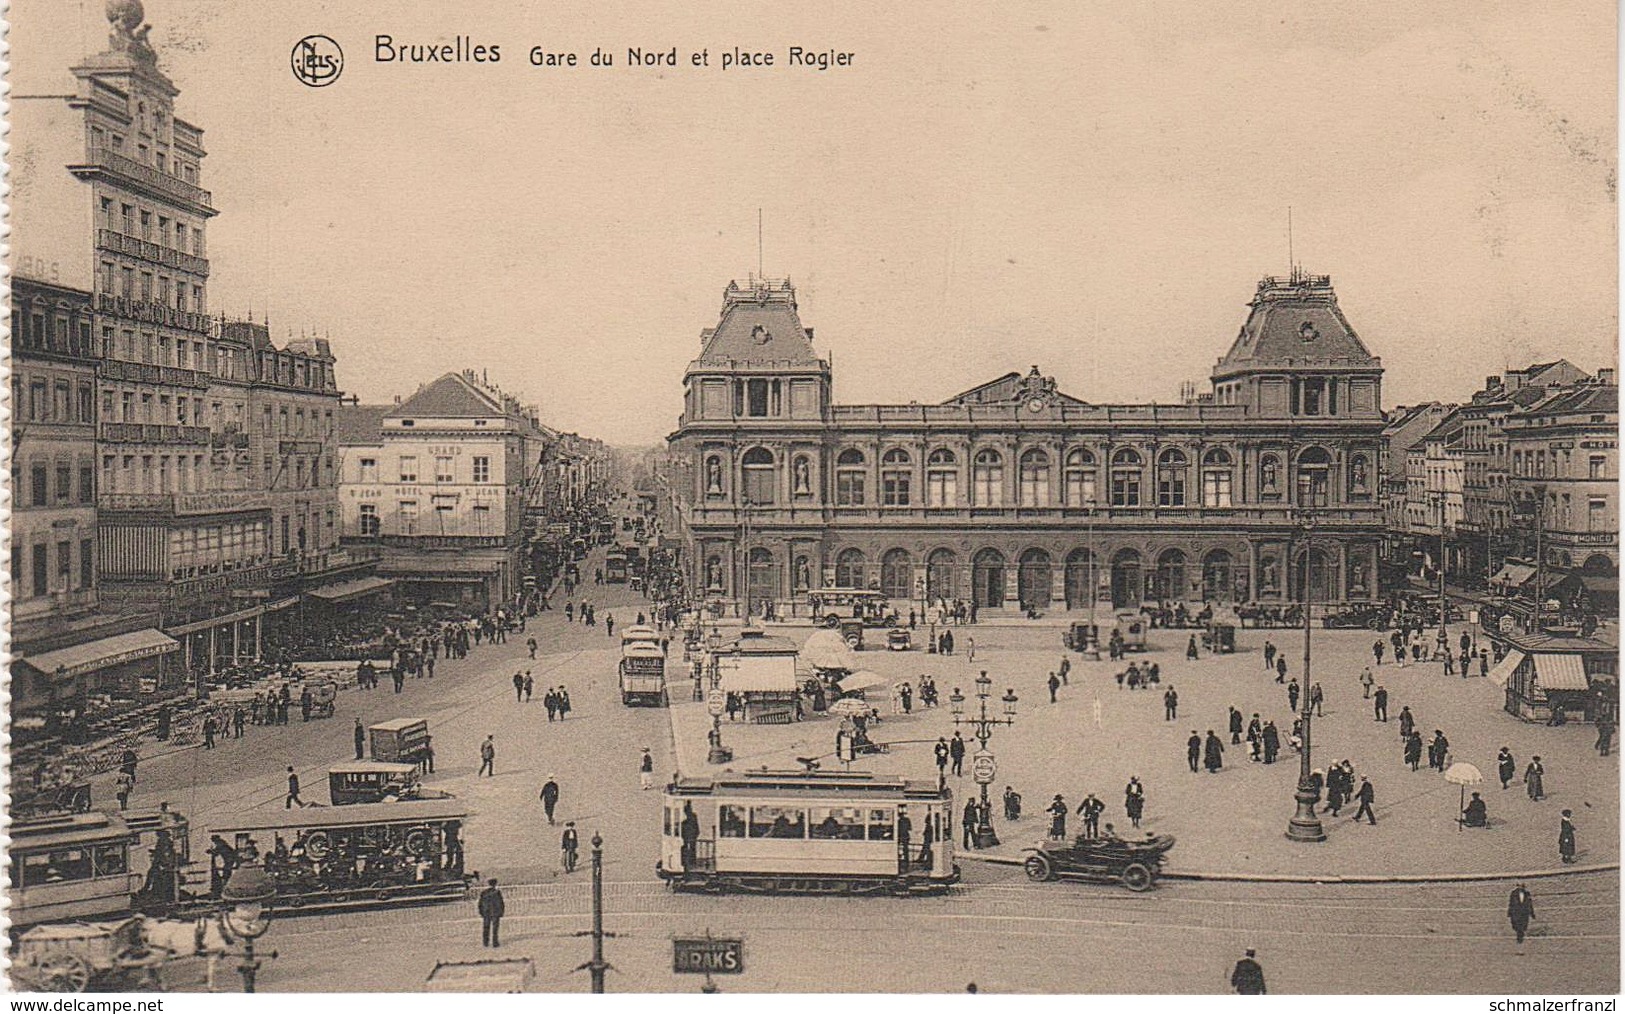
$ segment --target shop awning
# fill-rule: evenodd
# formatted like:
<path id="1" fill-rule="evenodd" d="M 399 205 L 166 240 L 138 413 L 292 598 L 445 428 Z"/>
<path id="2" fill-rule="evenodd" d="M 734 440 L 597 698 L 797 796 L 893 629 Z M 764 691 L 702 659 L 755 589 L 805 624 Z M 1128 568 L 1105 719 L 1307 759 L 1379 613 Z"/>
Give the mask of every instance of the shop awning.
<path id="1" fill-rule="evenodd" d="M 1526 656 L 1522 652 L 1515 651 L 1509 651 L 1506 656 L 1491 669 L 1488 677 L 1498 686 L 1504 688 L 1519 665 L 1525 660 Z"/>
<path id="2" fill-rule="evenodd" d="M 365 577 L 320 587 L 307 591 L 310 596 L 330 602 L 345 602 L 389 588 L 395 584 L 393 580 L 375 577 Z"/>
<path id="3" fill-rule="evenodd" d="M 1590 688 L 1585 674 L 1582 657 L 1576 654 L 1535 654 L 1536 684 L 1546 691 L 1585 691 Z"/>
<path id="4" fill-rule="evenodd" d="M 1514 587 L 1518 587 L 1522 585 L 1535 575 L 1536 571 L 1535 567 L 1522 564 L 1507 563 L 1491 579 L 1491 585 L 1505 582 Z"/>
<path id="5" fill-rule="evenodd" d="M 179 649 L 179 643 L 159 630 L 149 628 L 101 639 L 24 658 L 18 660 L 47 675 L 69 677 L 96 671 L 114 665 L 171 652 Z"/>

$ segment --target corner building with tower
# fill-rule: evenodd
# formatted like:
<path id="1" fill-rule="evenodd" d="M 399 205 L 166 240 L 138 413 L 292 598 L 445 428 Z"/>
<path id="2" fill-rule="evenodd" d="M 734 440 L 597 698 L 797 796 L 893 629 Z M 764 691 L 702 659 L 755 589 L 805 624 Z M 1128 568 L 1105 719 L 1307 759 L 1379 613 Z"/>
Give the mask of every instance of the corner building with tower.
<path id="1" fill-rule="evenodd" d="M 1306 588 L 1315 606 L 1376 600 L 1384 525 L 1377 457 L 1382 433 L 1381 368 L 1341 312 L 1329 277 L 1297 272 L 1260 281 L 1239 333 L 1212 370 L 1210 392 L 1188 391 L 1183 404 L 1099 405 L 1062 391 L 1036 368 L 1007 374 L 934 405 L 836 405 L 830 361 L 816 354 L 790 281 L 757 279 L 727 286 L 718 325 L 702 333 L 702 351 L 686 370 L 684 412 L 669 440 L 665 484 L 694 596 L 732 611 L 805 616 L 808 593 L 824 586 L 880 590 L 902 611 L 938 599 L 974 601 L 983 613 L 1073 610 L 1171 602 L 1230 604 L 1302 602 Z"/>

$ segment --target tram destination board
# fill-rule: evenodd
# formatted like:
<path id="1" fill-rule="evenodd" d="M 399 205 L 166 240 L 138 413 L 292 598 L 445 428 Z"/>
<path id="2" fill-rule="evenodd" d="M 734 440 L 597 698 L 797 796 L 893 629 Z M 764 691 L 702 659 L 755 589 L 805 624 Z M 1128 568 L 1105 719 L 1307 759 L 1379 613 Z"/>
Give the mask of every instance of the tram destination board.
<path id="1" fill-rule="evenodd" d="M 742 938 L 677 938 L 673 940 L 673 950 L 674 972 L 680 974 L 741 974 L 744 970 Z"/>

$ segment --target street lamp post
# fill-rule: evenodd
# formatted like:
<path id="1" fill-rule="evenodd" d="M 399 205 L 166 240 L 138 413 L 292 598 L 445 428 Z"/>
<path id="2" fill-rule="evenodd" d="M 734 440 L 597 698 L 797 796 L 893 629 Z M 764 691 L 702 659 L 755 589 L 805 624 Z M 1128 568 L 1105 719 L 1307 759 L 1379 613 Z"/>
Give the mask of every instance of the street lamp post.
<path id="1" fill-rule="evenodd" d="M 721 672 L 720 657 L 722 642 L 719 630 L 714 624 L 707 641 L 710 669 L 711 692 L 708 702 L 708 710 L 712 718 L 712 728 L 709 738 L 708 764 L 725 764 L 733 760 L 733 752 L 722 744 L 720 719 L 726 707 L 721 685 Z"/>
<path id="2" fill-rule="evenodd" d="M 1442 492 L 1437 495 L 1439 524 L 1439 558 L 1440 624 L 1436 644 L 1436 655 L 1441 659 L 1449 654 L 1450 650 L 1447 627 L 1448 610 L 1446 594 L 1447 550 L 1445 530 L 1446 508 L 1446 495 Z"/>
<path id="3" fill-rule="evenodd" d="M 1303 563 L 1301 593 L 1304 628 L 1303 674 L 1301 681 L 1301 743 L 1299 776 L 1295 794 L 1296 810 L 1285 833 L 1290 840 L 1301 842 L 1323 842 L 1327 837 L 1315 810 L 1317 795 L 1312 783 L 1311 734 L 1311 658 L 1312 654 L 1311 613 L 1311 536 L 1314 520 L 1305 512 L 1299 518 L 1303 533 Z"/>
<path id="4" fill-rule="evenodd" d="M 742 509 L 741 513 L 742 533 L 741 541 L 743 560 L 742 568 L 744 578 L 742 590 L 743 619 L 748 626 L 752 614 L 750 558 L 750 511 L 753 505 L 751 498 L 747 495 L 742 500 Z"/>
<path id="5" fill-rule="evenodd" d="M 1533 488 L 1535 495 L 1535 550 L 1536 564 L 1533 619 L 1530 634 L 1539 635 L 1541 631 L 1541 619 L 1544 600 L 1543 586 L 1545 562 L 1543 544 L 1543 530 L 1547 488 L 1545 484 L 1535 484 Z"/>
<path id="6" fill-rule="evenodd" d="M 230 904 L 231 908 L 222 910 L 220 915 L 225 927 L 243 941 L 242 961 L 238 966 L 245 993 L 256 993 L 256 977 L 261 964 L 255 953 L 255 941 L 267 932 L 271 917 L 263 906 L 277 894 L 274 885 L 264 870 L 256 866 L 243 866 L 234 871 L 220 893 L 222 900 Z M 276 951 L 271 951 L 268 957 L 277 958 Z"/>
<path id="7" fill-rule="evenodd" d="M 1010 688 L 1002 698 L 1003 717 L 989 716 L 988 703 L 991 696 L 993 682 L 984 669 L 975 680 L 979 711 L 978 715 L 968 716 L 964 713 L 965 697 L 957 686 L 953 689 L 950 700 L 955 727 L 970 726 L 979 744 L 978 752 L 972 758 L 973 779 L 979 785 L 980 793 L 979 817 L 975 832 L 976 845 L 980 848 L 997 846 L 999 841 L 992 826 L 988 786 L 994 779 L 996 771 L 994 756 L 986 749 L 994 725 L 1013 726 L 1017 697 Z"/>
<path id="8" fill-rule="evenodd" d="M 1091 506 L 1088 525 L 1088 582 L 1087 593 L 1089 597 L 1089 628 L 1085 639 L 1086 645 L 1083 655 L 1087 660 L 1100 661 L 1100 652 L 1096 614 L 1097 602 L 1099 595 L 1099 580 L 1098 567 L 1093 536 L 1093 515 Z"/>

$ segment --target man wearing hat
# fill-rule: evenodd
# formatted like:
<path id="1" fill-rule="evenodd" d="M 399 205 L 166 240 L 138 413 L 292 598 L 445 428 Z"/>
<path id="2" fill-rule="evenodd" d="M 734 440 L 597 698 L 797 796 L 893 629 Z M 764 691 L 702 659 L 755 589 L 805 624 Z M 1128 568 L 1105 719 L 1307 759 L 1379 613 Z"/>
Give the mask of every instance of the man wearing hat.
<path id="1" fill-rule="evenodd" d="M 1517 943 L 1523 943 L 1534 913 L 1532 896 L 1520 882 L 1510 894 L 1507 911 L 1508 917 L 1516 936 Z"/>
<path id="2" fill-rule="evenodd" d="M 1375 826 L 1376 822 L 1372 806 L 1374 799 L 1374 790 L 1367 777 L 1362 776 L 1360 787 L 1354 797 L 1360 803 L 1353 820 L 1358 823 L 1362 815 L 1366 817 L 1371 826 Z"/>
<path id="3" fill-rule="evenodd" d="M 491 877 L 486 888 L 480 893 L 477 904 L 478 912 L 482 919 L 482 946 L 491 947 L 500 947 L 499 929 L 501 919 L 505 911 L 504 898 L 497 886 L 498 880 Z"/>
<path id="4" fill-rule="evenodd" d="M 540 792 L 540 799 L 543 805 L 546 816 L 550 826 L 555 824 L 554 814 L 559 797 L 560 789 L 553 774 L 549 774 Z"/>
<path id="5" fill-rule="evenodd" d="M 579 840 L 574 821 L 567 821 L 561 839 L 561 846 L 563 866 L 566 873 L 573 872 L 577 864 Z"/>
<path id="6" fill-rule="evenodd" d="M 1237 961 L 1230 980 L 1231 984 L 1238 995 L 1263 995 L 1267 993 L 1265 981 L 1261 966 L 1256 960 L 1256 951 L 1250 948 L 1246 950 L 1244 958 Z"/>

